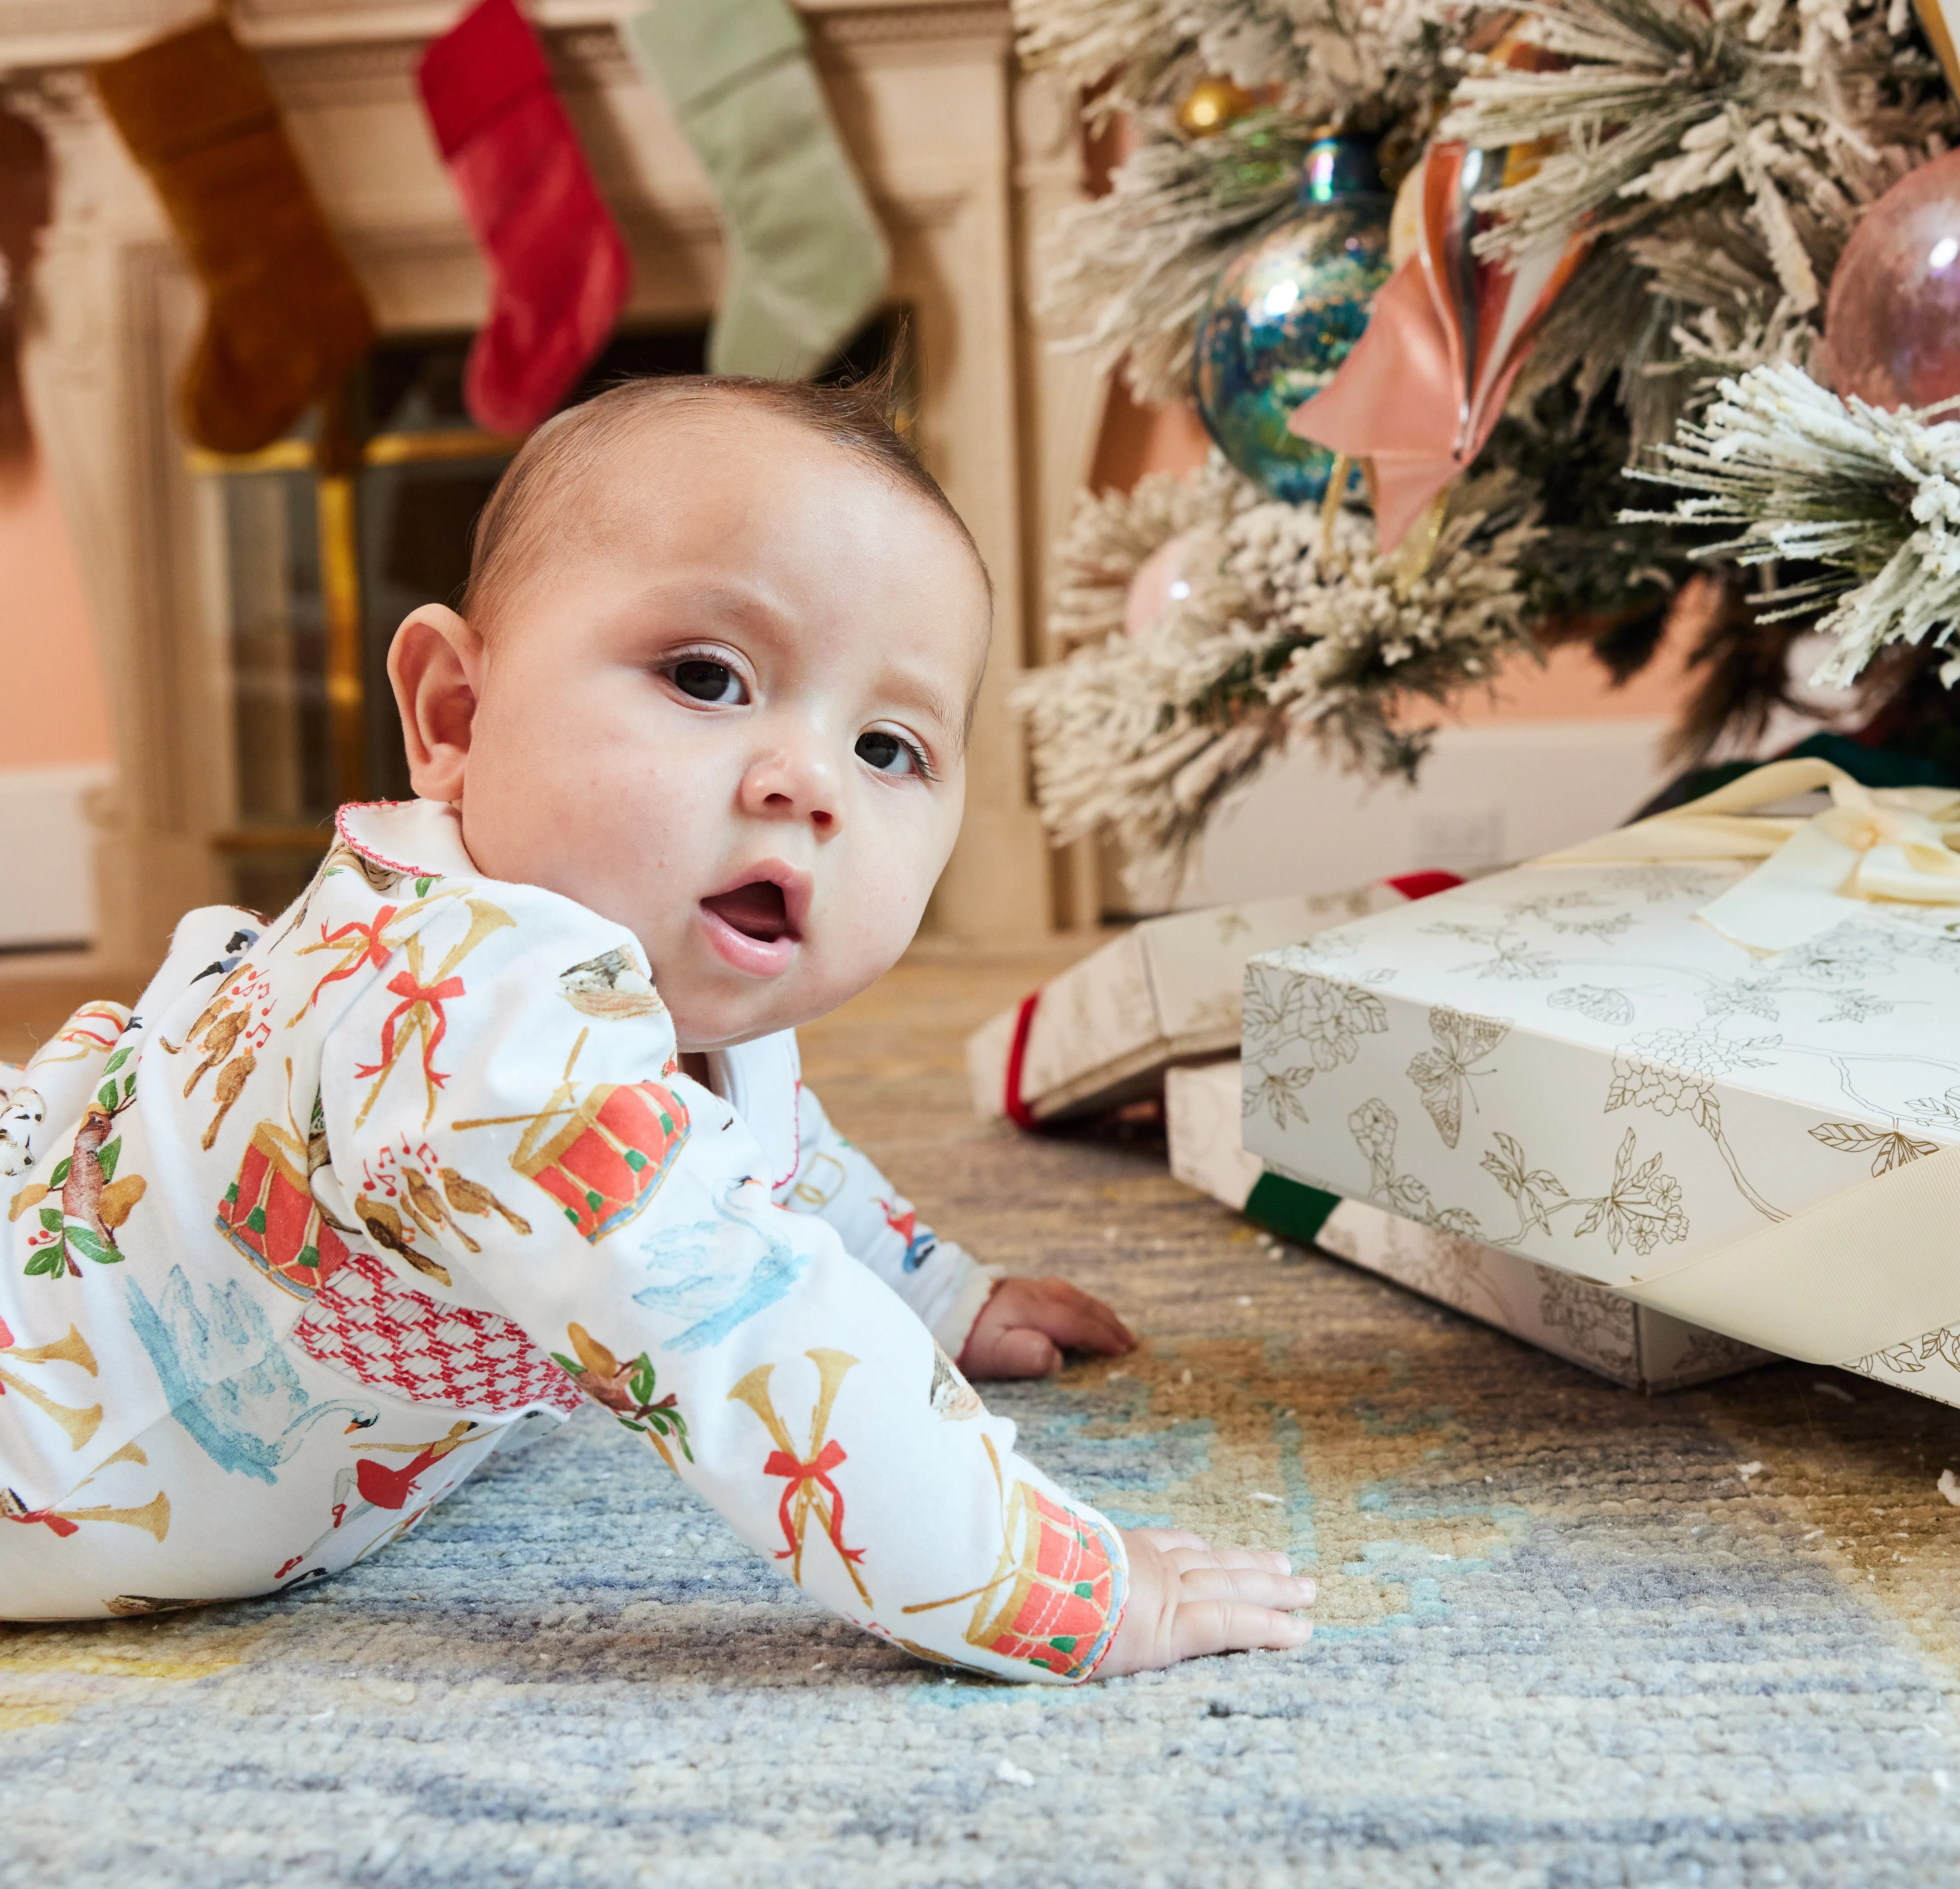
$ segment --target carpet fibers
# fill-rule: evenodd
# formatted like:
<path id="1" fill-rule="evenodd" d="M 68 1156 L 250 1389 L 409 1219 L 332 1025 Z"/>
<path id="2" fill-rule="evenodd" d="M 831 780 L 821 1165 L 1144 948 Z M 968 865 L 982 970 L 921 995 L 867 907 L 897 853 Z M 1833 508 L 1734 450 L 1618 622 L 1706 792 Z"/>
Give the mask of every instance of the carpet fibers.
<path id="1" fill-rule="evenodd" d="M 1224 1658 L 1073 1691 L 998 1685 L 926 1669 L 806 1606 L 622 1431 L 588 1414 L 526 1454 L 494 1463 L 405 1541 L 336 1581 L 288 1599 L 142 1622 L 0 1631 L 0 1885 L 614 1884 L 1927 1884 L 1960 1876 L 1959 1516 L 1935 1484 L 1960 1458 L 1960 1414 L 1813 1366 L 1781 1366 L 1674 1398 L 1643 1400 L 1320 1256 L 1266 1251 L 1229 1214 L 1179 1188 L 1146 1142 L 1017 1139 L 972 1121 L 957 1065 L 963 1032 L 1052 964 L 921 953 L 807 1041 L 807 1063 L 833 1114 L 884 1162 L 937 1226 L 1015 1270 L 1060 1272 L 1110 1297 L 1147 1338 L 1137 1358 L 987 1393 L 1036 1458 L 1122 1522 L 1177 1521 L 1230 1541 L 1287 1547 L 1322 1583 L 1317 1639 L 1300 1653 Z"/>

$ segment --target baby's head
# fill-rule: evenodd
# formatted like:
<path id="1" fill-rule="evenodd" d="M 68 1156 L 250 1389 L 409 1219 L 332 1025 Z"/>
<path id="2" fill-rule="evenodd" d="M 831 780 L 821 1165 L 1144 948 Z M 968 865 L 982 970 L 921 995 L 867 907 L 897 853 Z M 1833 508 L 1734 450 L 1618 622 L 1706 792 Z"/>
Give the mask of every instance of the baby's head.
<path id="1" fill-rule="evenodd" d="M 644 947 L 686 1051 L 724 1046 L 810 1020 L 861 990 L 894 962 L 912 937 L 958 832 L 963 801 L 965 737 L 990 634 L 991 588 L 975 547 L 950 506 L 865 394 L 788 384 L 689 378 L 630 383 L 555 418 L 530 438 L 508 469 L 479 520 L 462 610 L 426 605 L 403 621 L 389 658 L 416 793 L 459 805 L 466 849 L 485 874 L 552 889 L 633 930 Z"/>

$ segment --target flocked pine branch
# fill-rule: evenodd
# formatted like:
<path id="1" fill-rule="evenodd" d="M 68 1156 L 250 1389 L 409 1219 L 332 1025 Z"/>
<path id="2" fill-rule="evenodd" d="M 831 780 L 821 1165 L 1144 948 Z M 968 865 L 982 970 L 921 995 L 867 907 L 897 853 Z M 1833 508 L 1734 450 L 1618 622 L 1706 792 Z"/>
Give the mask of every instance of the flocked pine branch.
<path id="1" fill-rule="evenodd" d="M 1823 686 L 1850 684 L 1884 646 L 1895 643 L 1952 648 L 1960 624 L 1960 421 L 1937 418 L 1959 403 L 1893 412 L 1828 393 L 1797 366 L 1762 365 L 1720 385 L 1719 399 L 1698 419 L 1682 423 L 1675 443 L 1658 450 L 1662 465 L 1631 475 L 1685 490 L 1669 513 L 1626 512 L 1623 520 L 1741 529 L 1697 554 L 1756 565 L 1786 559 L 1825 567 L 1824 574 L 1769 593 L 1768 621 L 1825 612 L 1815 627 L 1834 638 L 1836 647 L 1813 679 Z M 1939 671 L 1949 687 L 1960 678 L 1960 654 Z"/>
<path id="2" fill-rule="evenodd" d="M 1500 218 L 1478 240 L 1484 253 L 1509 253 L 1594 218 L 1608 240 L 1618 231 L 1648 238 L 1667 231 L 1672 215 L 1729 205 L 1745 214 L 1764 275 L 1799 313 L 1817 307 L 1838 253 L 1860 210 L 1906 170 L 1936 150 L 1955 119 L 1932 66 L 1895 43 L 1896 0 L 1713 0 L 1706 10 L 1697 0 L 1534 0 L 1522 36 L 1558 57 L 1561 69 L 1531 72 L 1473 59 L 1442 132 L 1486 148 L 1546 142 L 1550 149 L 1534 172 L 1479 200 Z"/>
<path id="3" fill-rule="evenodd" d="M 1132 498 L 1091 501 L 1064 548 L 1064 596 L 1074 593 L 1076 620 L 1089 622 L 1088 593 L 1106 592 L 1102 615 L 1113 632 L 1023 680 L 1016 699 L 1029 729 L 1039 809 L 1056 844 L 1106 828 L 1126 851 L 1135 889 L 1160 892 L 1176 881 L 1188 849 L 1223 801 L 1297 739 L 1312 736 L 1348 765 L 1379 774 L 1410 774 L 1426 747 L 1426 731 L 1405 719 L 1415 698 L 1442 702 L 1472 684 L 1491 680 L 1504 654 L 1527 644 L 1518 557 L 1533 535 L 1513 495 L 1484 486 L 1463 494 L 1425 577 L 1411 584 L 1375 547 L 1371 522 L 1343 511 L 1335 521 L 1329 558 L 1318 511 L 1268 501 L 1216 460 L 1176 510 L 1149 483 Z M 1154 625 L 1134 640 L 1120 633 L 1122 597 L 1138 564 L 1174 532 L 1184 534 L 1187 597 L 1166 605 Z"/>

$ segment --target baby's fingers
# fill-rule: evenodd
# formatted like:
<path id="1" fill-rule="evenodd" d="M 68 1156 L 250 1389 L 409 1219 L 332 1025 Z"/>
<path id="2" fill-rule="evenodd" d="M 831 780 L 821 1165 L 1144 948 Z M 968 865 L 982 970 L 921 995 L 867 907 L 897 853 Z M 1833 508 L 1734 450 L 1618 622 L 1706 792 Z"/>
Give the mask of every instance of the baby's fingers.
<path id="1" fill-rule="evenodd" d="M 1175 1544 L 1180 1547 L 1198 1550 L 1199 1553 L 1174 1554 L 1171 1558 L 1181 1573 L 1186 1573 L 1200 1567 L 1265 1569 L 1284 1575 L 1291 1573 L 1290 1557 L 1278 1550 L 1211 1550 L 1205 1543 L 1192 1536 Z M 1160 1541 L 1159 1546 L 1174 1545 Z"/>
<path id="2" fill-rule="evenodd" d="M 1215 1600 L 1241 1601 L 1260 1608 L 1283 1610 L 1310 1606 L 1316 1597 L 1316 1585 L 1311 1579 L 1292 1576 L 1268 1567 L 1207 1566 L 1189 1569 L 1182 1573 L 1179 1585 L 1179 1606 Z"/>
<path id="3" fill-rule="evenodd" d="M 1178 1604 L 1172 1627 L 1172 1658 L 1181 1659 L 1259 1648 L 1283 1649 L 1303 1645 L 1311 1636 L 1312 1623 L 1279 1609 L 1245 1601 L 1217 1598 L 1182 1601 Z"/>

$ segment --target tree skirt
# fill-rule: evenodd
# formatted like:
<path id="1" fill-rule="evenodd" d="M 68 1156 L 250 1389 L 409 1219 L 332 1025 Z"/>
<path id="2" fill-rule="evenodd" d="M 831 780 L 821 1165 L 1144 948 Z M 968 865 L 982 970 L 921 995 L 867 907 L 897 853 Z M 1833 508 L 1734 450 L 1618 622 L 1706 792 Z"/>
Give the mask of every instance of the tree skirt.
<path id="1" fill-rule="evenodd" d="M 807 1606 L 630 1436 L 594 1413 L 480 1474 L 404 1541 L 338 1579 L 285 1601 L 86 1627 L 0 1630 L 0 1885 L 402 1884 L 1842 1884 L 1852 1889 L 1944 1880 L 1960 1840 L 1960 1735 L 1948 1703 L 1960 1677 L 1960 1516 L 1935 1485 L 1960 1459 L 1960 1413 L 1812 1366 L 1779 1366 L 1668 1399 L 1643 1400 L 1332 1260 L 1267 1250 L 1223 1210 L 1171 1182 L 1148 1143 L 1023 1138 L 967 1115 L 959 1060 L 963 1034 L 1053 964 L 922 954 L 807 1042 L 812 1080 L 938 1227 L 1016 1270 L 1058 1270 L 1111 1296 L 1149 1340 L 1140 1356 L 987 1397 L 1021 1423 L 1028 1452 L 1123 1522 L 1171 1522 L 1290 1553 L 1322 1583 L 1317 1639 L 1300 1653 L 1233 1657 L 1073 1691 L 998 1685 L 921 1666 Z"/>

